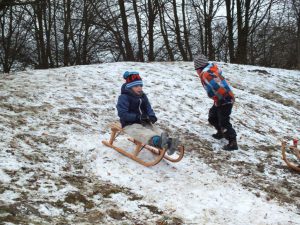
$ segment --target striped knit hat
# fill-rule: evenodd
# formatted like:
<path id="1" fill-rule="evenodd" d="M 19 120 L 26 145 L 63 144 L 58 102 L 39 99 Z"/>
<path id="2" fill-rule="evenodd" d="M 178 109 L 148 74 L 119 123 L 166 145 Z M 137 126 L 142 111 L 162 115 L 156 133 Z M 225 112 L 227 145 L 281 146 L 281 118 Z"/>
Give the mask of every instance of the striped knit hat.
<path id="1" fill-rule="evenodd" d="M 126 88 L 129 89 L 135 86 L 143 86 L 143 83 L 141 78 L 138 72 L 132 72 L 126 71 L 123 75 L 123 77 L 126 81 Z"/>
<path id="2" fill-rule="evenodd" d="M 194 59 L 194 66 L 195 70 L 196 70 L 200 68 L 202 68 L 208 64 L 208 60 L 207 57 L 201 54 L 197 55 Z"/>

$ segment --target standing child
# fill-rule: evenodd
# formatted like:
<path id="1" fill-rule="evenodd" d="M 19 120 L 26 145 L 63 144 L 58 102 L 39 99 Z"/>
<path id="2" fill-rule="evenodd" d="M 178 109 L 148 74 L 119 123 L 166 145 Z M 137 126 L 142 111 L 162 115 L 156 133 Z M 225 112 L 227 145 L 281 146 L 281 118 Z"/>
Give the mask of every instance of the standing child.
<path id="1" fill-rule="evenodd" d="M 130 72 L 126 71 L 123 76 L 126 81 L 121 88 L 121 94 L 118 99 L 117 108 L 118 114 L 123 129 L 128 135 L 144 144 L 148 144 L 160 148 L 166 148 L 169 155 L 173 154 L 178 147 L 178 140 L 174 138 L 169 138 L 167 133 L 162 131 L 157 127 L 153 124 L 158 120 L 145 93 L 143 91 L 143 83 L 141 78 L 138 72 Z"/>
<path id="2" fill-rule="evenodd" d="M 230 114 L 231 114 L 234 101 L 234 95 L 231 89 L 226 80 L 222 75 L 221 69 L 215 64 L 209 63 L 207 57 L 201 54 L 196 56 L 194 60 L 194 66 L 200 79 L 202 84 L 206 91 L 208 96 L 214 100 L 214 104 L 210 109 L 208 119 L 209 123 L 215 127 L 218 133 L 211 135 L 216 139 L 220 139 L 225 138 L 230 142 L 222 148 L 225 150 L 230 151 L 238 149 L 237 141 L 236 137 L 237 135 L 230 122 Z"/>

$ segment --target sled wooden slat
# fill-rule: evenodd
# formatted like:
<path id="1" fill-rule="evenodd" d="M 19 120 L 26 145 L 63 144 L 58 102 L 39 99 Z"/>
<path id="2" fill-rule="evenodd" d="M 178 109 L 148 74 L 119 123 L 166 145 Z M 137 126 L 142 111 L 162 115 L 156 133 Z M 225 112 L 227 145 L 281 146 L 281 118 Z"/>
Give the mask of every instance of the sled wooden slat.
<path id="1" fill-rule="evenodd" d="M 286 142 L 284 141 L 282 141 L 282 147 L 281 145 L 282 153 L 282 157 L 285 162 L 289 168 L 290 168 L 298 172 L 300 172 L 300 165 L 296 165 L 296 164 L 291 162 L 287 159 L 286 150 Z M 300 150 L 295 147 L 291 146 L 290 147 L 290 148 L 292 152 L 298 159 L 299 161 L 300 159 Z"/>
<path id="2" fill-rule="evenodd" d="M 180 161 L 183 157 L 184 153 L 184 148 L 183 146 L 179 146 L 179 156 L 176 158 L 171 158 L 170 156 L 166 155 L 166 149 L 161 149 L 153 147 L 149 145 L 145 145 L 142 143 L 132 138 L 128 138 L 128 140 L 132 142 L 136 145 L 134 150 L 132 154 L 114 145 L 113 143 L 118 135 L 122 133 L 123 131 L 119 123 L 115 123 L 110 126 L 111 130 L 111 135 L 109 141 L 102 141 L 102 143 L 106 146 L 111 148 L 117 151 L 127 157 L 143 165 L 148 167 L 153 166 L 159 163 L 163 158 L 172 162 L 176 162 Z M 138 157 L 139 153 L 143 150 L 141 149 L 146 149 L 153 153 L 156 156 L 154 160 L 150 161 L 145 161 Z"/>
<path id="3" fill-rule="evenodd" d="M 161 150 L 161 152 L 159 156 L 154 160 L 149 162 L 147 162 L 141 159 L 133 154 L 129 153 L 124 150 L 113 145 L 111 145 L 106 141 L 102 141 L 103 144 L 114 149 L 120 153 L 137 162 L 143 165 L 148 167 L 153 166 L 160 162 L 162 160 L 166 150 L 165 149 Z"/>

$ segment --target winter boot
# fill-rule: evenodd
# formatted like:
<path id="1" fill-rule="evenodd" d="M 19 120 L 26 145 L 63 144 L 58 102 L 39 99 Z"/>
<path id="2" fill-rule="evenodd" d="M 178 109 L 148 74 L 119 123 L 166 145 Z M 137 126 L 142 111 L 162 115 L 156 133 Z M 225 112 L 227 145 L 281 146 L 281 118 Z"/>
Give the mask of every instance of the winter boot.
<path id="1" fill-rule="evenodd" d="M 161 135 L 162 136 L 153 136 L 150 142 L 150 146 L 151 145 L 158 148 L 168 148 L 168 134 L 166 132 L 162 132 Z"/>
<path id="2" fill-rule="evenodd" d="M 212 134 L 212 137 L 218 140 L 222 139 L 223 137 L 224 139 L 224 135 L 222 131 L 218 131 L 216 134 Z"/>
<path id="3" fill-rule="evenodd" d="M 179 141 L 177 138 L 169 138 L 168 141 L 168 152 L 167 150 L 168 155 L 170 155 L 174 154 L 174 152 L 178 149 Z"/>
<path id="4" fill-rule="evenodd" d="M 223 146 L 223 150 L 229 151 L 238 150 L 238 147 L 236 139 L 231 139 L 233 140 L 229 140 L 229 143 L 227 145 Z"/>

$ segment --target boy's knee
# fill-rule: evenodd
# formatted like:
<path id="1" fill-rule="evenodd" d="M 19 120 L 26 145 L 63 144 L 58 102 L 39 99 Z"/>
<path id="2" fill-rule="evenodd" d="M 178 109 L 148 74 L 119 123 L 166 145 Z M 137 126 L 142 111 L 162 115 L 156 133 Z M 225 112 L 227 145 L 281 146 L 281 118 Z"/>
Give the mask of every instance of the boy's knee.
<path id="1" fill-rule="evenodd" d="M 208 121 L 211 125 L 215 125 L 217 122 L 216 118 L 212 117 L 210 117 L 209 116 Z"/>

